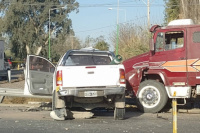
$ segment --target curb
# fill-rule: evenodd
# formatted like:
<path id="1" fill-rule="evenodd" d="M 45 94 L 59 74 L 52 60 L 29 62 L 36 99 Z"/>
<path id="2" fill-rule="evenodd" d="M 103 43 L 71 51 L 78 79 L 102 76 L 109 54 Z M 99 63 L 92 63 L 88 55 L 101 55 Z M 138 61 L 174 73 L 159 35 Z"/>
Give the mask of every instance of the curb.
<path id="1" fill-rule="evenodd" d="M 200 114 L 200 109 L 195 109 L 197 108 L 193 109 L 178 109 L 177 111 L 178 113 L 182 113 L 195 114 Z M 167 110 L 168 113 L 172 113 L 172 109 L 171 108 L 168 112 Z"/>

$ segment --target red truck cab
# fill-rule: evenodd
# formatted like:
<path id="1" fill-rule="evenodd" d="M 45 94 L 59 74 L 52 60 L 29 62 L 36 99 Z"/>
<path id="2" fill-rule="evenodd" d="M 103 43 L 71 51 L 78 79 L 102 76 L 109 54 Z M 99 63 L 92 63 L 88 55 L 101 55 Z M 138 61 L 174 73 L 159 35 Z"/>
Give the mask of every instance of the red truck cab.
<path id="1" fill-rule="evenodd" d="M 133 94 L 137 97 L 138 108 L 144 112 L 158 112 L 166 105 L 168 98 L 189 98 L 192 96 L 200 95 L 200 51 L 200 25 L 195 25 L 191 19 L 181 19 L 179 20 L 175 20 L 171 22 L 165 27 L 161 27 L 157 25 L 153 26 L 150 30 L 152 34 L 152 40 L 150 44 L 150 51 L 147 53 L 133 57 L 123 62 L 125 69 L 127 86 L 127 90 L 132 90 Z"/>

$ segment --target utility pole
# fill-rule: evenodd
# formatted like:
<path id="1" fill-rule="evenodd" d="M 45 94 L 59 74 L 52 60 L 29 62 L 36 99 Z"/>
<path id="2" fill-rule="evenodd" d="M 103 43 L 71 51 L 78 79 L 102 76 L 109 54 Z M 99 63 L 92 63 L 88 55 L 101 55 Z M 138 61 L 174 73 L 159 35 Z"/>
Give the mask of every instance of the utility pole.
<path id="1" fill-rule="evenodd" d="M 51 30 L 50 32 L 51 24 L 51 19 L 50 21 L 51 17 L 50 19 L 51 15 L 52 14 L 50 14 L 52 10 L 60 9 L 61 8 L 65 8 L 65 6 L 61 6 L 63 7 L 54 8 L 50 8 L 49 11 L 49 30 L 48 28 L 49 32 L 49 44 L 48 48 L 49 46 L 48 57 L 51 62 L 51 43 L 50 45 L 51 37 Z"/>
<path id="2" fill-rule="evenodd" d="M 118 0 L 117 13 L 117 35 L 116 48 L 116 55 L 118 55 L 118 51 L 119 43 L 119 0 Z"/>
<path id="3" fill-rule="evenodd" d="M 147 7 L 147 19 L 148 29 L 150 29 L 150 0 L 147 0 L 147 4 L 144 0 L 142 0 L 143 2 Z"/>
<path id="4" fill-rule="evenodd" d="M 147 0 L 147 12 L 148 24 L 148 29 L 150 29 L 150 7 L 149 0 Z"/>

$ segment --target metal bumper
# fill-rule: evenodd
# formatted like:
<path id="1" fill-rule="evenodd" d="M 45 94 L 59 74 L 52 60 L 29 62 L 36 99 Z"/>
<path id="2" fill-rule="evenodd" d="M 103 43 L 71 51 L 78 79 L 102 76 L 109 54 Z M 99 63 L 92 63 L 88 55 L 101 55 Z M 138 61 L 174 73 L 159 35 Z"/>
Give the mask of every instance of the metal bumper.
<path id="1" fill-rule="evenodd" d="M 170 99 L 171 98 L 190 98 L 191 92 L 191 87 L 190 86 L 186 87 L 171 87 L 167 86 L 165 87 L 167 92 L 167 93 Z"/>
<path id="2" fill-rule="evenodd" d="M 100 88 L 71 88 L 61 87 L 58 92 L 59 96 L 70 96 L 81 97 L 85 97 L 84 93 L 90 91 L 96 91 L 97 93 L 98 94 L 94 97 L 96 97 L 111 95 L 123 95 L 125 92 L 125 87 L 116 87 Z"/>

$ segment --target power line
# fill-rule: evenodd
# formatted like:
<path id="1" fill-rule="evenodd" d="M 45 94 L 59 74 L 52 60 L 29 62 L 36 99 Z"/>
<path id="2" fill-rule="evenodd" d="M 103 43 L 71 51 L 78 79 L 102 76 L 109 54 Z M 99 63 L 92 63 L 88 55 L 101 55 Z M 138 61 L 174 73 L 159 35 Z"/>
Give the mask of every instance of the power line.
<path id="1" fill-rule="evenodd" d="M 117 5 L 113 4 L 109 3 L 111 4 L 108 3 L 106 4 L 100 4 L 86 5 L 79 5 L 79 7 L 88 7 L 86 8 L 91 7 L 111 7 L 109 6 L 117 7 Z M 53 6 L 64 6 L 60 4 L 57 5 L 53 4 L 39 3 L 35 3 L 23 2 L 22 5 L 29 6 L 29 5 L 32 6 L 46 6 L 44 5 Z M 120 5 L 120 7 L 146 7 L 142 4 L 129 4 L 127 5 Z M 20 4 L 17 2 L 4 2 L 4 4 Z M 162 4 L 153 4 L 150 6 L 165 6 Z M 122 4 L 127 3 L 129 2 L 121 2 Z M 68 5 L 70 6 L 70 4 L 65 4 Z"/>
<path id="2" fill-rule="evenodd" d="M 74 32 L 76 33 L 87 32 L 97 30 L 106 28 L 110 27 L 114 27 L 116 25 L 108 25 L 110 26 L 106 26 L 93 29 L 81 31 Z M 144 16 L 142 17 L 130 20 L 126 22 L 118 23 L 120 24 L 129 23 L 136 20 L 148 17 L 146 16 Z"/>
<path id="3" fill-rule="evenodd" d="M 106 4 L 102 4 L 86 5 L 81 5 L 78 7 L 108 7 L 112 6 L 116 7 L 118 6 L 112 3 L 108 3 Z M 40 6 L 44 5 L 43 6 L 47 5 L 50 6 L 64 6 L 60 4 L 59 5 L 51 4 L 41 3 L 37 3 L 23 2 L 22 5 L 29 5 L 36 6 Z M 120 5 L 120 7 L 147 7 L 143 4 L 130 4 L 126 5 L 126 3 L 131 3 L 129 2 L 120 2 L 125 5 Z M 18 4 L 18 2 L 13 2 L 7 1 L 9 2 L 4 2 L 4 4 Z M 151 6 L 164 6 L 167 4 L 151 4 Z M 200 4 L 188 4 L 185 6 L 200 6 Z M 173 6 L 181 6 L 178 4 L 176 5 L 170 5 Z M 70 4 L 65 4 L 68 5 L 72 5 Z"/>

